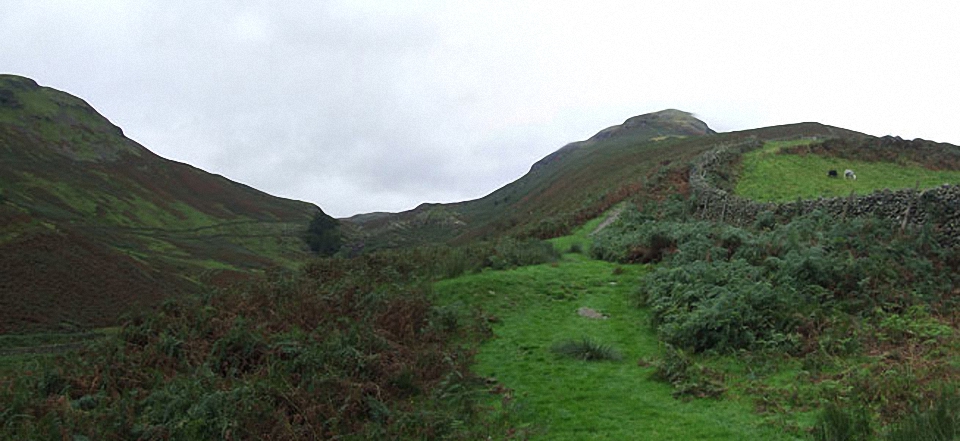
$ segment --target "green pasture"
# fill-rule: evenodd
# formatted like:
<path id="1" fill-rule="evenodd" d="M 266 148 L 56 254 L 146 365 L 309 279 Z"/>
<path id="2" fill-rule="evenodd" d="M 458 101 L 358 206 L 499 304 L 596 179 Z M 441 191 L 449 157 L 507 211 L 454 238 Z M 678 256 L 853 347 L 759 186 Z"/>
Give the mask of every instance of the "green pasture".
<path id="1" fill-rule="evenodd" d="M 947 183 L 960 183 L 960 171 L 934 171 L 916 165 L 910 166 L 890 163 L 858 161 L 814 155 L 783 154 L 778 151 L 784 148 L 811 142 L 809 139 L 783 142 L 768 142 L 764 148 L 745 154 L 742 161 L 742 171 L 735 190 L 741 196 L 764 202 L 782 202 L 823 197 L 849 196 L 852 192 L 861 195 L 884 189 L 896 190 L 915 187 L 919 184 L 920 189 L 935 187 Z M 842 175 L 847 168 L 856 172 L 857 180 L 845 179 Z M 828 170 L 837 170 L 840 178 L 831 178 L 827 176 Z"/>

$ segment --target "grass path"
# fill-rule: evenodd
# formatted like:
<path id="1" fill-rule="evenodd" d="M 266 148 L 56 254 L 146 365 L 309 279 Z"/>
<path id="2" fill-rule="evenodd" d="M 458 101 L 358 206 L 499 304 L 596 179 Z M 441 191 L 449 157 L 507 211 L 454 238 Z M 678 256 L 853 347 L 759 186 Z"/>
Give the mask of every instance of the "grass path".
<path id="1" fill-rule="evenodd" d="M 620 204 L 612 209 L 606 214 L 604 219 L 594 228 L 590 230 L 592 235 L 597 234 L 608 226 L 615 222 L 626 207 L 624 204 Z"/>
<path id="2" fill-rule="evenodd" d="M 505 271 L 490 271 L 439 282 L 435 286 L 435 292 L 443 302 L 481 308 L 500 319 L 493 327 L 495 336 L 480 347 L 475 368 L 478 374 L 494 378 L 513 391 L 524 411 L 522 418 L 537 428 L 537 439 L 562 440 L 605 439 L 617 440 L 666 439 L 739 440 L 748 439 L 791 439 L 770 426 L 764 426 L 749 404 L 736 398 L 684 401 L 673 398 L 671 386 L 651 379 L 652 367 L 640 367 L 636 361 L 643 358 L 655 358 L 659 351 L 658 342 L 648 323 L 648 312 L 633 306 L 631 299 L 638 279 L 647 269 L 640 266 L 622 266 L 591 260 L 578 254 L 567 254 L 560 262 Z M 587 336 L 611 346 L 623 353 L 623 361 L 586 362 L 561 358 L 550 351 L 552 345 L 564 339 L 577 339 Z M 577 315 L 577 308 L 586 306 L 610 315 L 608 320 L 588 319 Z M 559 242 L 567 246 L 571 237 Z"/>

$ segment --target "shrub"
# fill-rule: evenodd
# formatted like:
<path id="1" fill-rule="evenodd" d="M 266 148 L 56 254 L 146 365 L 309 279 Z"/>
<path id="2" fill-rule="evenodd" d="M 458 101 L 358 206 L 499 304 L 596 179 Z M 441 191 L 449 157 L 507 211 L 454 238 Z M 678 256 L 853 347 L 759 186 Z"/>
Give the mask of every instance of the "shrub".
<path id="1" fill-rule="evenodd" d="M 752 227 L 756 230 L 771 230 L 776 224 L 776 219 L 773 212 L 768 210 L 766 210 L 757 215 L 757 216 Z"/>
<path id="2" fill-rule="evenodd" d="M 579 340 L 567 340 L 559 342 L 551 347 L 551 351 L 558 355 L 585 361 L 610 360 L 617 361 L 622 360 L 622 355 L 610 346 L 601 343 L 587 337 L 584 337 Z"/>
<path id="3" fill-rule="evenodd" d="M 924 305 L 915 305 L 908 308 L 904 315 L 881 313 L 879 327 L 881 332 L 879 336 L 882 339 L 896 341 L 912 340 L 920 342 L 931 341 L 950 336 L 954 332 L 952 328 L 929 316 L 928 308 Z"/>
<path id="4" fill-rule="evenodd" d="M 453 439 L 483 439 L 492 435 L 477 420 L 486 416 L 466 400 L 481 391 L 469 369 L 471 352 L 457 344 L 473 324 L 452 311 L 434 309 L 420 280 L 433 276 L 436 266 L 420 269 L 418 260 L 453 252 L 447 249 L 361 256 L 355 259 L 317 259 L 298 272 L 273 271 L 198 297 L 166 302 L 157 310 L 130 317 L 116 336 L 97 342 L 78 357 L 59 358 L 54 366 L 10 380 L 0 377 L 0 410 L 0 438 L 24 439 L 71 438 L 106 439 L 433 439 L 435 433 Z M 485 253 L 467 248 L 463 258 L 482 263 Z M 8 418 L 17 415 L 34 415 L 38 418 Z M 457 406 L 448 405 L 455 394 Z"/>
<path id="5" fill-rule="evenodd" d="M 740 261 L 709 264 L 702 262 L 677 268 L 660 268 L 642 280 L 640 289 L 652 310 L 654 323 L 658 326 L 661 337 L 666 343 L 700 352 L 711 350 L 727 352 L 739 349 L 793 349 L 797 341 L 793 334 L 805 302 L 789 287 L 776 287 L 761 277 L 762 270 Z"/>
<path id="6" fill-rule="evenodd" d="M 520 266 L 532 265 L 555 261 L 559 256 L 553 245 L 547 242 L 535 239 L 519 240 L 509 239 L 505 239 L 500 241 L 495 245 L 494 252 L 488 259 L 488 266 L 494 269 L 503 269 Z"/>
<path id="7" fill-rule="evenodd" d="M 213 343 L 209 359 L 211 366 L 215 371 L 224 376 L 235 376 L 244 374 L 258 368 L 262 363 L 267 354 L 267 346 L 257 329 L 252 329 L 251 323 L 239 317 L 235 321 L 233 326 L 227 334 Z"/>
<path id="8" fill-rule="evenodd" d="M 69 384 L 60 371 L 52 368 L 45 371 L 38 381 L 37 385 L 39 393 L 44 397 L 62 394 L 68 388 Z"/>
<path id="9" fill-rule="evenodd" d="M 949 315 L 953 288 L 960 282 L 960 257 L 923 238 L 924 231 L 902 234 L 888 222 L 867 218 L 836 220 L 818 211 L 795 218 L 788 223 L 763 225 L 761 231 L 697 221 L 659 221 L 636 210 L 625 210 L 620 220 L 596 235 L 591 253 L 595 258 L 618 262 L 663 260 L 654 272 L 642 279 L 637 301 L 652 308 L 654 322 L 665 342 L 698 352 L 707 351 L 729 352 L 740 349 L 796 349 L 803 345 L 799 338 L 816 338 L 812 333 L 798 334 L 798 327 L 817 310 L 829 315 L 846 314 L 863 317 L 864 313 L 882 305 L 885 310 L 903 310 L 920 303 L 929 306 L 931 315 Z M 928 335 L 942 327 L 909 331 Z M 900 325 L 891 318 L 884 327 L 894 330 Z M 825 323 L 842 323 L 846 320 L 830 320 Z"/>
<path id="10" fill-rule="evenodd" d="M 674 397 L 680 397 L 685 396 L 701 398 L 717 398 L 723 395 L 726 390 L 719 374 L 694 362 L 691 356 L 687 354 L 682 350 L 668 344 L 662 358 L 654 363 L 656 369 L 653 375 L 655 379 L 669 383 L 674 387 Z"/>

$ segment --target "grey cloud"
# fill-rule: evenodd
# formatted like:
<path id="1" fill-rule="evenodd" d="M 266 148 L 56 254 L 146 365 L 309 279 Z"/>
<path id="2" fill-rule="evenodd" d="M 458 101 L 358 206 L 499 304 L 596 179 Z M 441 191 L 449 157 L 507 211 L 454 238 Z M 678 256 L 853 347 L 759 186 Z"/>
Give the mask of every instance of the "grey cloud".
<path id="1" fill-rule="evenodd" d="M 0 68 L 82 96 L 134 138 L 156 152 L 282 196 L 312 201 L 338 217 L 369 211 L 409 209 L 424 201 L 451 201 L 479 197 L 522 175 L 533 162 L 568 142 L 583 139 L 630 116 L 669 107 L 695 112 L 716 129 L 735 130 L 811 119 L 876 134 L 892 133 L 960 143 L 960 135 L 952 121 L 960 111 L 960 94 L 954 84 L 960 69 L 946 54 L 960 51 L 960 34 L 949 21 L 952 6 L 877 6 L 858 24 L 841 20 L 854 6 L 834 5 L 826 15 L 795 8 L 785 15 L 775 7 L 749 8 L 705 4 L 677 7 L 671 3 L 599 1 L 574 7 L 547 1 L 486 2 L 262 1 L 83 1 L 6 0 L 0 22 Z M 876 31 L 886 26 L 902 30 L 893 37 Z M 923 70 L 904 66 L 898 59 L 907 59 Z M 844 66 L 842 73 L 818 67 Z"/>

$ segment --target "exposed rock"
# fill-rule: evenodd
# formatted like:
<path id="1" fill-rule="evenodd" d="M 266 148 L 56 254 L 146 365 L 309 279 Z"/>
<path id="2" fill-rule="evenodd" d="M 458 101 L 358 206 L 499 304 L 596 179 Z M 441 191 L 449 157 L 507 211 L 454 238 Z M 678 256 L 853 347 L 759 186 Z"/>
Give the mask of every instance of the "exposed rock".
<path id="1" fill-rule="evenodd" d="M 577 312 L 580 316 L 592 319 L 597 319 L 604 320 L 608 318 L 608 316 L 597 311 L 591 308 L 585 307 L 580 307 Z"/>

